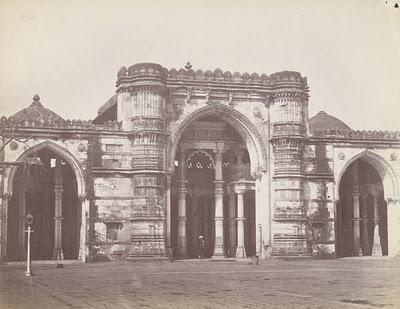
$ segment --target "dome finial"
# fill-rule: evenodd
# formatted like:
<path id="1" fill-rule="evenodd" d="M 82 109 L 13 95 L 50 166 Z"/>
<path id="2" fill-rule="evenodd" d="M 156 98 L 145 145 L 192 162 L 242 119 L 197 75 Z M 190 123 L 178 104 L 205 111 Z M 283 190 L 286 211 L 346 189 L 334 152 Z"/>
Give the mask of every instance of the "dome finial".
<path id="1" fill-rule="evenodd" d="M 38 94 L 35 94 L 33 97 L 33 101 L 31 105 L 32 106 L 42 106 L 42 104 L 40 102 L 40 98 Z"/>
<path id="2" fill-rule="evenodd" d="M 193 67 L 192 66 L 189 60 L 188 60 L 185 66 L 186 71 L 187 70 L 189 70 Z"/>

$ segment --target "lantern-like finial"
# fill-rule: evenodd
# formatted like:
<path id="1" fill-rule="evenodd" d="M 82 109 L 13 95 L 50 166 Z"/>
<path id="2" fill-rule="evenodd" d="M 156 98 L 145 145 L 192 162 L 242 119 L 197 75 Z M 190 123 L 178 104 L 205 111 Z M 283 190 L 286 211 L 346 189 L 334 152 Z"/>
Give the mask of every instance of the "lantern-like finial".
<path id="1" fill-rule="evenodd" d="M 192 66 L 191 64 L 188 60 L 185 66 L 185 69 L 188 70 L 189 70 L 193 67 Z"/>

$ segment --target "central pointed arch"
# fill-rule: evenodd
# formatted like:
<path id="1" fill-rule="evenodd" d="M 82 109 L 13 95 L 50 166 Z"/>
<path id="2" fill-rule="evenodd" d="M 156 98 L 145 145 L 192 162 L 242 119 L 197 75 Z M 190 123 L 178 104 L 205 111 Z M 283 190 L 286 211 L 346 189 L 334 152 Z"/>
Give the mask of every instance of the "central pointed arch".
<path id="1" fill-rule="evenodd" d="M 217 103 L 199 109 L 187 116 L 173 133 L 169 141 L 167 149 L 167 171 L 172 173 L 174 169 L 174 161 L 178 145 L 185 130 L 195 121 L 203 117 L 212 116 L 219 118 L 235 128 L 245 143 L 249 152 L 252 176 L 256 176 L 258 172 L 267 170 L 267 151 L 262 139 L 257 129 L 245 115 L 230 107 Z"/>

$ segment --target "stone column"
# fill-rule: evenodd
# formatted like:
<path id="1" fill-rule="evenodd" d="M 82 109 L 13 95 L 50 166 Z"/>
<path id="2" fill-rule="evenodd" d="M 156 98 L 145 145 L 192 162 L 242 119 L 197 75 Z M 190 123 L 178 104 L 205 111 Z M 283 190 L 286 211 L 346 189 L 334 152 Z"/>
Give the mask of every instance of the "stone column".
<path id="1" fill-rule="evenodd" d="M 270 194 L 274 194 L 274 190 L 270 191 L 270 171 L 266 172 L 261 172 L 256 176 L 255 181 L 255 217 L 257 230 L 256 235 L 256 252 L 260 257 L 260 259 L 265 259 L 271 255 L 272 244 L 271 229 L 272 224 L 271 219 L 271 199 L 273 199 Z"/>
<path id="2" fill-rule="evenodd" d="M 25 244 L 25 227 L 26 205 L 26 187 L 25 185 L 21 183 L 21 184 L 18 189 L 18 248 L 18 259 L 23 261 L 26 257 Z M 21 182 L 25 182 L 22 178 Z"/>
<path id="3" fill-rule="evenodd" d="M 0 259 L 2 260 L 7 258 L 7 241 L 6 243 L 7 237 L 7 226 L 8 210 L 8 206 L 9 200 L 12 196 L 7 192 L 5 192 L 2 197 L 0 201 L 3 205 L 0 205 Z M 8 175 L 7 171 L 5 175 Z"/>
<path id="4" fill-rule="evenodd" d="M 367 195 L 362 195 L 361 198 L 361 207 L 362 227 L 362 236 L 361 234 L 362 242 L 361 240 L 362 246 L 362 251 L 364 256 L 368 255 L 369 253 L 369 248 L 368 227 L 368 214 Z"/>
<path id="5" fill-rule="evenodd" d="M 209 212 L 210 202 L 208 197 L 204 196 L 203 196 L 202 200 L 203 216 L 203 234 L 206 246 L 205 253 L 207 256 L 209 253 L 210 245 L 210 237 L 209 228 L 210 230 L 209 221 Z"/>
<path id="6" fill-rule="evenodd" d="M 191 210 L 192 218 L 192 224 L 191 228 L 192 234 L 191 232 L 192 238 L 191 237 L 192 249 L 192 254 L 195 254 L 195 256 L 199 256 L 198 251 L 199 251 L 198 244 L 198 238 L 199 234 L 198 229 L 199 231 L 198 224 L 198 217 L 199 219 L 198 212 L 198 197 L 196 193 L 197 192 L 194 192 L 191 199 L 191 206 L 192 212 Z"/>
<path id="7" fill-rule="evenodd" d="M 166 178 L 166 185 L 165 196 L 167 217 L 166 220 L 166 245 L 169 250 L 171 249 L 171 175 L 167 173 Z M 172 252 L 168 250 L 168 255 L 172 254 Z"/>
<path id="8" fill-rule="evenodd" d="M 232 192 L 229 196 L 229 213 L 228 211 L 229 219 L 229 256 L 233 257 L 234 255 L 235 257 L 236 241 L 236 201 L 235 194 L 236 193 Z"/>
<path id="9" fill-rule="evenodd" d="M 234 153 L 236 154 L 237 162 L 238 165 L 243 164 L 243 157 L 244 151 L 243 149 L 239 149 Z"/>
<path id="10" fill-rule="evenodd" d="M 78 259 L 82 262 L 86 262 L 86 256 L 87 258 L 89 252 L 87 238 L 87 232 L 88 234 L 87 225 L 87 219 L 89 215 L 89 200 L 84 197 L 86 196 L 79 196 L 79 199 L 81 203 L 81 212 L 80 233 L 80 241 Z"/>
<path id="11" fill-rule="evenodd" d="M 237 222 L 238 226 L 237 227 L 237 241 L 236 258 L 245 258 L 246 256 L 245 246 L 244 241 L 244 220 L 245 222 L 244 213 L 244 203 L 243 198 L 244 190 L 236 190 L 237 198 Z"/>
<path id="12" fill-rule="evenodd" d="M 187 191 L 186 187 L 187 181 L 185 177 L 186 163 L 185 153 L 185 149 L 181 148 L 179 151 L 179 177 L 178 200 L 178 255 L 181 257 L 187 257 L 188 252 L 187 251 L 187 236 L 186 225 L 187 221 L 186 210 L 186 199 Z"/>
<path id="13" fill-rule="evenodd" d="M 374 216 L 373 221 L 374 225 L 374 229 L 373 234 L 374 232 L 373 239 L 372 252 L 372 256 L 382 256 L 382 250 L 380 241 L 379 228 L 379 203 L 378 197 L 377 195 L 373 195 L 373 204 Z"/>
<path id="14" fill-rule="evenodd" d="M 358 165 L 358 161 L 356 161 L 352 164 L 354 164 L 353 169 L 353 191 L 352 195 L 353 201 L 353 231 L 354 251 L 354 255 L 357 256 L 362 256 L 362 253 L 360 241 L 360 195 L 359 182 L 358 171 L 359 173 Z"/>
<path id="15" fill-rule="evenodd" d="M 214 180 L 215 188 L 215 219 L 215 239 L 213 257 L 216 258 L 224 256 L 224 244 L 223 221 L 223 197 L 224 193 L 223 186 L 224 183 L 223 178 L 222 169 L 223 143 L 218 143 L 217 146 L 216 153 L 215 176 L 215 182 Z"/>
<path id="16" fill-rule="evenodd" d="M 64 259 L 62 248 L 62 242 L 61 244 L 62 238 L 62 202 L 63 182 L 63 178 L 61 164 L 61 160 L 57 158 L 56 163 L 54 177 L 54 181 L 55 203 L 55 215 L 54 219 L 55 221 L 54 242 L 53 259 L 62 260 Z"/>

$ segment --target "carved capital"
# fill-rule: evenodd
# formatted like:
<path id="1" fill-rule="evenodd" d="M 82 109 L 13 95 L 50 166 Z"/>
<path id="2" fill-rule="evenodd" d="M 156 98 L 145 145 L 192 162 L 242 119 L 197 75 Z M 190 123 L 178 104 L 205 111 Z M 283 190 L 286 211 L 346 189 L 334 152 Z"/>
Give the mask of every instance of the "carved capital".
<path id="1" fill-rule="evenodd" d="M 218 155 L 222 155 L 224 150 L 224 147 L 225 143 L 221 142 L 216 142 L 215 154 Z"/>
<path id="2" fill-rule="evenodd" d="M 85 200 L 86 198 L 86 195 L 84 194 L 78 194 L 78 198 L 82 204 Z"/>
<path id="3" fill-rule="evenodd" d="M 400 199 L 387 198 L 386 200 L 387 202 L 387 206 L 390 207 L 400 207 Z"/>

